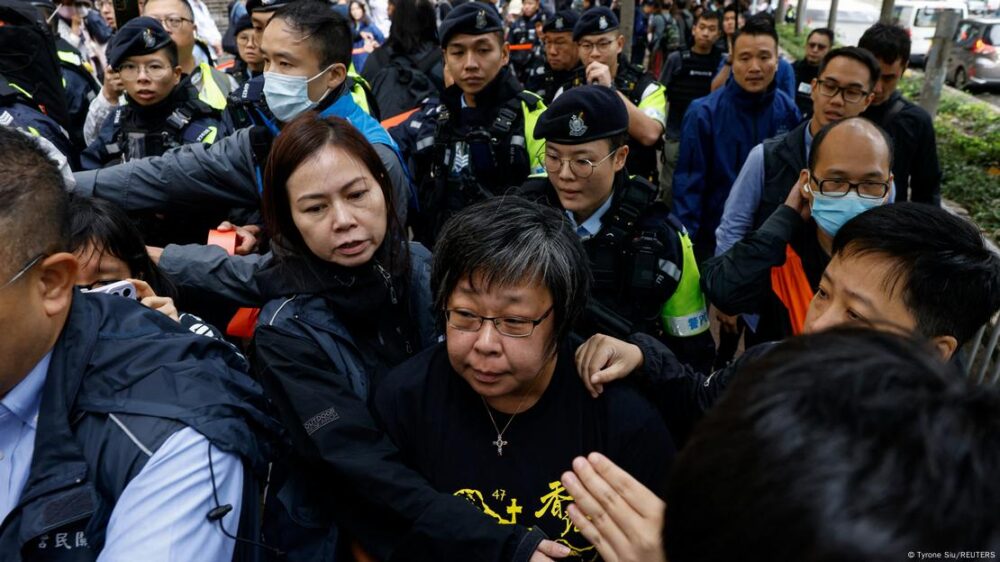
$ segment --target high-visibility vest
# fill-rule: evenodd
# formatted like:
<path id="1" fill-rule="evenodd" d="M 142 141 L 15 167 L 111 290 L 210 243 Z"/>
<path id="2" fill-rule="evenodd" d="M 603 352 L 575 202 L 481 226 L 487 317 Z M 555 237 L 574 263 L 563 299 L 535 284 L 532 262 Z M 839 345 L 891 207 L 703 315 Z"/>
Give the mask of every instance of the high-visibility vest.
<path id="1" fill-rule="evenodd" d="M 791 326 L 793 335 L 800 335 L 803 330 L 804 324 L 810 303 L 814 296 L 814 292 L 803 268 L 802 261 L 791 245 L 786 245 L 786 259 L 784 265 L 771 268 L 771 281 L 772 289 L 788 311 Z"/>
<path id="2" fill-rule="evenodd" d="M 690 337 L 704 332 L 709 329 L 709 322 L 705 298 L 700 286 L 700 274 L 693 249 L 693 244 L 686 230 L 686 228 L 678 232 L 683 252 L 683 266 L 680 280 L 674 293 L 661 309 L 661 319 L 666 333 L 676 337 Z"/>

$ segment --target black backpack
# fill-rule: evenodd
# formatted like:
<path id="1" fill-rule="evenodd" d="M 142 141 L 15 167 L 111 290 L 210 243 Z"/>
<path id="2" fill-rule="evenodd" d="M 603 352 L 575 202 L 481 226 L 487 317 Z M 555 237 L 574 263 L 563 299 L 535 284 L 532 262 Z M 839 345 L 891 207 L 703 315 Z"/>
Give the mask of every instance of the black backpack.
<path id="1" fill-rule="evenodd" d="M 439 90 L 432 76 L 433 70 L 441 65 L 440 52 L 432 48 L 425 56 L 415 62 L 407 55 L 392 53 L 388 63 L 381 68 L 371 80 L 371 88 L 383 118 L 390 118 L 417 107 L 426 98 L 439 96 Z"/>
<path id="2" fill-rule="evenodd" d="M 0 79 L 15 84 L 29 94 L 32 98 L 23 100 L 26 104 L 40 109 L 65 129 L 72 128 L 65 98 L 60 64 L 56 51 L 54 39 L 49 30 L 39 22 L 37 13 L 31 4 L 17 0 L 0 0 L 0 54 Z"/>

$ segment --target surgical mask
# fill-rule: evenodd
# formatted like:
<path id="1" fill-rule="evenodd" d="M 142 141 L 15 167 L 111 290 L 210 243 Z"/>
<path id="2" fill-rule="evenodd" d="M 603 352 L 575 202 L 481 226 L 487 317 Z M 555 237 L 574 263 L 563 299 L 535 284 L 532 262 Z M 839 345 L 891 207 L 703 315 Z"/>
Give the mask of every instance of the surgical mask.
<path id="1" fill-rule="evenodd" d="M 870 199 L 860 197 L 856 192 L 852 191 L 841 197 L 830 197 L 811 190 L 807 185 L 807 189 L 813 193 L 811 215 L 822 230 L 831 236 L 835 236 L 842 226 L 858 215 L 882 204 L 883 199 Z"/>
<path id="2" fill-rule="evenodd" d="M 328 88 L 319 101 L 312 101 L 308 95 L 308 84 L 326 73 L 333 66 L 332 64 L 311 78 L 287 75 L 271 72 L 264 72 L 265 81 L 263 89 L 267 105 L 278 121 L 287 122 L 304 112 L 315 108 L 326 96 L 330 92 Z"/>

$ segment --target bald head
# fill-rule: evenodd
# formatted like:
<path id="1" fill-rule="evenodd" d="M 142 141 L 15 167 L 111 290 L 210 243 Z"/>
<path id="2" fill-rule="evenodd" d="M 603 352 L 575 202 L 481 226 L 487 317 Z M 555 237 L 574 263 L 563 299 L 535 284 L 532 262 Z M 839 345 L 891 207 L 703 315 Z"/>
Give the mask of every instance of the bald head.
<path id="1" fill-rule="evenodd" d="M 841 174 L 846 177 L 855 175 L 866 178 L 877 176 L 884 180 L 890 176 L 893 162 L 893 150 L 891 138 L 879 127 L 864 117 L 856 116 L 825 125 L 816 135 L 811 146 L 809 169 L 817 177 L 828 177 L 826 171 L 856 172 L 852 174 Z"/>

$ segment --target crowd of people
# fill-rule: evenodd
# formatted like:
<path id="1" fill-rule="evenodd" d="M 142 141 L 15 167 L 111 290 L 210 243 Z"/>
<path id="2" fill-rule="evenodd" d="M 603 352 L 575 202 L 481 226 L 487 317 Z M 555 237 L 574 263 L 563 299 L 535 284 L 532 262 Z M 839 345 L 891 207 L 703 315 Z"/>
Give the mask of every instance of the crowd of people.
<path id="1" fill-rule="evenodd" d="M 896 560 L 924 551 L 994 559 L 1000 547 L 1000 391 L 963 378 L 968 342 L 1000 312 L 1000 260 L 974 224 L 941 208 L 941 175 L 931 117 L 896 89 L 909 60 L 910 38 L 900 27 L 875 23 L 855 45 L 837 46 L 832 29 L 811 29 L 802 61 L 785 61 L 769 6 L 728 0 L 644 0 L 627 45 L 617 2 L 435 0 L 235 0 L 221 34 L 203 0 L 146 0 L 127 22 L 120 2 L 0 0 L 0 269 L 0 509 L 0 561 L 550 561 Z"/>

